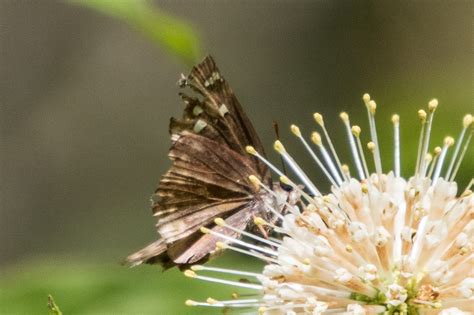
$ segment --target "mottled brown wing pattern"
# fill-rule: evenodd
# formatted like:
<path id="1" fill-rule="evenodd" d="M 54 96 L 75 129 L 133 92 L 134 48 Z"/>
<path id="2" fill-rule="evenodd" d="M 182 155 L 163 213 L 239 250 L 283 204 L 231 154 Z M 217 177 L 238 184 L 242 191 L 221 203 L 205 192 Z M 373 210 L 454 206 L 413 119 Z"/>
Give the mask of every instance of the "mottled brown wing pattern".
<path id="1" fill-rule="evenodd" d="M 172 246 L 168 248 L 168 256 L 177 264 L 181 264 L 185 265 L 194 262 L 200 261 L 215 250 L 217 241 L 221 241 L 223 240 L 208 234 L 203 235 L 201 234 L 194 238 L 197 239 L 183 248 L 175 248 Z M 247 210 L 245 211 L 236 211 L 230 216 L 225 219 L 226 224 L 230 225 L 238 229 L 244 230 L 251 221 L 253 217 L 258 213 L 260 205 L 251 203 L 247 203 L 245 208 L 239 210 Z M 228 229 L 218 226 L 214 226 L 211 230 L 233 237 L 239 237 L 238 233 Z"/>
<path id="2" fill-rule="evenodd" d="M 247 177 L 257 171 L 249 155 L 242 155 L 227 147 L 200 135 L 183 130 L 173 144 L 169 154 L 173 164 L 171 168 L 163 177 L 156 193 L 160 198 L 154 208 L 155 215 L 158 219 L 157 227 L 160 235 L 167 245 L 167 255 L 175 264 L 187 264 L 196 262 L 206 257 L 215 247 L 216 239 L 208 235 L 202 235 L 199 231 L 200 226 L 206 226 L 219 230 L 223 233 L 231 233 L 235 236 L 234 232 L 214 226 L 213 220 L 218 217 L 222 217 L 244 228 L 255 213 L 254 209 L 260 202 L 258 193 L 249 181 Z M 240 223 L 235 222 L 236 218 L 242 219 Z"/>
<path id="3" fill-rule="evenodd" d="M 192 264 L 206 259 L 215 248 L 217 239 L 211 235 L 200 233 L 199 228 L 203 226 L 236 237 L 236 232 L 214 225 L 214 218 L 223 217 L 227 223 L 241 229 L 245 229 L 254 215 L 264 207 L 262 198 L 248 179 L 248 175 L 258 175 L 262 181 L 271 181 L 270 174 L 266 166 L 245 152 L 245 145 L 252 145 L 263 154 L 263 148 L 254 129 L 232 91 L 220 73 L 211 57 L 207 57 L 202 63 L 195 67 L 187 78 L 181 81 L 182 85 L 191 87 L 198 95 L 193 97 L 180 93 L 186 105 L 182 119 L 171 118 L 170 129 L 172 141 L 169 156 L 173 163 L 170 169 L 162 178 L 155 194 L 158 198 L 153 207 L 153 211 L 158 220 L 157 227 L 161 239 L 127 258 L 128 262 L 135 265 L 143 262 L 152 263 L 158 262 L 166 266 Z"/>
<path id="4" fill-rule="evenodd" d="M 154 208 L 155 215 L 158 219 L 157 227 L 160 234 L 168 244 L 193 233 L 201 227 L 212 223 L 213 219 L 220 216 L 226 217 L 232 212 L 253 200 L 257 193 L 248 179 L 249 175 L 256 172 L 248 156 L 241 155 L 225 146 L 221 145 L 217 151 L 215 142 L 204 137 L 184 130 L 171 148 L 169 155 L 173 162 L 171 169 L 163 176 L 156 193 L 160 198 Z M 178 202 L 181 200 L 188 200 L 185 202 Z"/>
<path id="5" fill-rule="evenodd" d="M 182 119 L 171 119 L 170 128 L 170 134 L 179 134 L 182 130 L 187 130 L 198 133 L 208 138 L 220 143 L 225 143 L 229 148 L 242 155 L 247 155 L 245 148 L 248 145 L 252 145 L 259 153 L 264 154 L 264 150 L 259 138 L 253 126 L 243 110 L 240 104 L 229 85 L 220 72 L 211 56 L 207 56 L 202 63 L 194 67 L 188 77 L 182 85 L 191 87 L 199 95 L 196 97 L 191 97 L 184 93 L 180 94 L 186 106 Z M 253 162 L 257 167 L 257 174 L 261 177 L 263 181 L 270 183 L 271 176 L 269 170 L 262 162 L 255 158 L 252 158 Z"/>

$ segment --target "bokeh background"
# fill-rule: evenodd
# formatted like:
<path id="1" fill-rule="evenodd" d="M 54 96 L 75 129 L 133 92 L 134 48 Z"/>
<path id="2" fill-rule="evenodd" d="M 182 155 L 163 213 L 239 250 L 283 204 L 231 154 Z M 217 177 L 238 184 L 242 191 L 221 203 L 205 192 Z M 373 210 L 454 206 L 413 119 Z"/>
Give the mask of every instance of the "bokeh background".
<path id="1" fill-rule="evenodd" d="M 435 96 L 441 103 L 436 115 L 432 146 L 440 144 L 444 135 L 457 135 L 461 128 L 462 115 L 473 110 L 473 1 L 237 1 L 197 0 L 191 1 L 89 0 L 80 2 L 0 0 L 0 159 L 1 163 L 0 218 L 0 314 L 46 314 L 46 295 L 52 293 L 65 314 L 214 314 L 220 312 L 186 307 L 183 302 L 186 298 L 227 297 L 230 292 L 218 286 L 185 279 L 176 269 L 161 273 L 160 268 L 147 266 L 131 269 L 118 265 L 124 256 L 157 237 L 148 199 L 169 163 L 166 156 L 169 145 L 168 126 L 169 117 L 182 115 L 176 82 L 179 74 L 188 72 L 191 65 L 209 53 L 214 56 L 260 134 L 271 160 L 279 161 L 271 151 L 273 137 L 272 120 L 279 122 L 284 143 L 322 187 L 328 186 L 287 130 L 290 123 L 298 123 L 306 134 L 316 128 L 311 116 L 316 111 L 323 113 L 343 160 L 349 162 L 345 135 L 338 117 L 340 111 L 348 111 L 352 121 L 366 129 L 366 113 L 360 96 L 368 91 L 378 103 L 377 123 L 386 171 L 392 164 L 390 115 L 396 112 L 401 114 L 404 174 L 410 174 L 415 160 L 418 123 L 416 112 Z M 260 265 L 241 258 L 227 254 L 212 263 L 220 265 L 239 264 L 258 271 Z M 464 187 L 474 173 L 472 149 L 470 150 L 459 177 L 460 186 Z"/>

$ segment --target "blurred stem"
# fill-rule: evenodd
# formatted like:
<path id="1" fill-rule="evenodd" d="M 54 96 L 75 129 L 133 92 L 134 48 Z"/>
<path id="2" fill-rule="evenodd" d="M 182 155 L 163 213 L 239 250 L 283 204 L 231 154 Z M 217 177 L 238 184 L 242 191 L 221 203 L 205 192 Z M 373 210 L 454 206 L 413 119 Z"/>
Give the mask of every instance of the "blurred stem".
<path id="1" fill-rule="evenodd" d="M 52 296 L 53 295 L 48 295 L 48 303 L 47 303 L 49 311 L 49 315 L 62 315 L 62 313 L 57 305 L 54 300 Z"/>
<path id="2" fill-rule="evenodd" d="M 90 8 L 123 21 L 133 28 L 143 33 L 154 42 L 167 49 L 169 53 L 178 57 L 185 65 L 193 65 L 200 57 L 200 41 L 199 36 L 193 28 L 183 20 L 164 12 L 157 7 L 152 5 L 147 0 L 65 0 L 68 2 Z"/>

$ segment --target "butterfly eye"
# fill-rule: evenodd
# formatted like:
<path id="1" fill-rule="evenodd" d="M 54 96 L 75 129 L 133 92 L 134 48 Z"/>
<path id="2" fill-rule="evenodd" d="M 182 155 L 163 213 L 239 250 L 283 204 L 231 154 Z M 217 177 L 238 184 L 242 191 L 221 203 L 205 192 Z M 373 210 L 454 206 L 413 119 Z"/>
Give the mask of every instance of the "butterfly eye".
<path id="1" fill-rule="evenodd" d="M 291 192 L 293 191 L 293 187 L 290 185 L 284 183 L 280 181 L 280 186 L 283 190 L 287 192 Z"/>

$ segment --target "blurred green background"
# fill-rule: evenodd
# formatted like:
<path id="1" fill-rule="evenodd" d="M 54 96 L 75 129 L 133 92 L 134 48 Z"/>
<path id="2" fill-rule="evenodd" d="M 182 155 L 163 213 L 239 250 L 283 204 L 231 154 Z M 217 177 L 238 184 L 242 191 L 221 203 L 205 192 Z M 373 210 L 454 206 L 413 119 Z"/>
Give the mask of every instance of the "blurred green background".
<path id="1" fill-rule="evenodd" d="M 434 127 L 432 146 L 440 144 L 444 135 L 458 135 L 462 115 L 472 110 L 474 61 L 472 47 L 474 1 L 204 1 L 167 1 L 93 0 L 64 2 L 58 1 L 4 1 L 0 2 L 0 99 L 1 139 L 0 148 L 2 184 L 0 202 L 0 314 L 46 314 L 46 296 L 52 293 L 64 314 L 214 314 L 220 311 L 185 307 L 183 301 L 188 298 L 227 297 L 231 293 L 220 286 L 185 279 L 176 269 L 162 273 L 158 267 L 147 266 L 131 269 L 118 265 L 123 257 L 157 237 L 148 199 L 169 164 L 166 154 L 169 146 L 168 117 L 181 115 L 182 105 L 177 96 L 176 82 L 180 72 L 187 73 L 191 64 L 212 53 L 262 137 L 271 159 L 278 161 L 270 149 L 273 139 L 272 120 L 280 122 L 283 142 L 322 188 L 328 186 L 287 130 L 290 123 L 297 123 L 307 135 L 315 128 L 311 113 L 321 111 L 344 161 L 349 161 L 344 131 L 337 116 L 340 111 L 348 111 L 353 122 L 366 127 L 366 113 L 360 97 L 368 91 L 378 103 L 377 120 L 385 171 L 392 166 L 390 115 L 395 112 L 401 114 L 402 134 L 402 163 L 405 176 L 413 171 L 418 133 L 416 111 L 435 96 L 440 102 Z M 227 254 L 212 263 L 219 265 L 238 265 L 257 271 L 261 266 L 240 257 Z M 472 150 L 469 150 L 458 179 L 463 188 L 474 173 Z"/>

